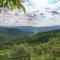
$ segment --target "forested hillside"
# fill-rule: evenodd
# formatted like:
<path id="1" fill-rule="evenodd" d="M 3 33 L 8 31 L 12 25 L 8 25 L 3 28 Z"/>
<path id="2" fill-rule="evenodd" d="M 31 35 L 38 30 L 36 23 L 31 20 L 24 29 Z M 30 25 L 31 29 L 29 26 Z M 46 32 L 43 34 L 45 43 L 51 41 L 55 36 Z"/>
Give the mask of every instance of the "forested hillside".
<path id="1" fill-rule="evenodd" d="M 54 58 L 54 56 L 57 56 L 55 58 L 58 60 L 60 59 L 60 30 L 56 30 L 42 33 L 39 33 L 31 35 L 23 31 L 17 29 L 9 28 L 10 29 L 6 28 L 0 28 L 0 57 L 8 57 L 6 58 L 12 57 L 13 58 L 14 57 L 23 55 L 24 56 L 29 55 L 27 54 L 31 55 L 31 60 L 53 60 Z M 23 60 L 21 57 L 20 59 Z M 19 59 L 15 59 L 18 60 L 19 60 Z"/>

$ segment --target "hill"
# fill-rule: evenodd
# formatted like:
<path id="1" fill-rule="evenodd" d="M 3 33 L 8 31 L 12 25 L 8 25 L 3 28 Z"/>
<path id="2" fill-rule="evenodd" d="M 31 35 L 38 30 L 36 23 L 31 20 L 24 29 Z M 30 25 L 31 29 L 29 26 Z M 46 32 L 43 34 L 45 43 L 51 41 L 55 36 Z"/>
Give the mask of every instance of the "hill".
<path id="1" fill-rule="evenodd" d="M 11 28 L 7 27 L 0 27 L 0 33 L 3 33 L 13 36 L 21 35 L 28 34 L 28 33 L 16 28 L 12 28 L 10 27 Z"/>
<path id="2" fill-rule="evenodd" d="M 4 57 L 9 58 L 7 57 L 12 57 L 12 60 L 13 60 L 13 57 L 14 59 L 17 55 L 19 57 L 18 60 L 20 59 L 23 60 L 21 57 L 22 56 L 20 55 L 25 56 L 28 54 L 31 54 L 31 59 L 34 60 L 54 60 L 56 58 L 56 59 L 59 58 L 58 60 L 60 59 L 60 29 L 50 31 L 46 32 L 42 32 L 41 34 L 41 32 L 36 34 L 31 35 L 26 33 L 27 32 L 23 33 L 25 32 L 20 30 L 21 29 L 10 28 L 6 28 L 0 27 L 0 57 Z M 56 57 L 54 57 L 55 55 Z M 24 58 L 26 57 L 22 57 Z M 17 58 L 15 59 L 17 60 Z"/>
<path id="3" fill-rule="evenodd" d="M 12 42 L 13 39 L 16 39 L 18 36 L 24 36 L 24 35 L 28 35 L 28 33 L 21 30 L 20 29 L 16 29 L 16 28 L 0 27 L 0 46 L 2 45 L 3 47 L 5 43 L 7 43 L 8 41 L 11 41 Z M 1 48 L 1 47 L 0 47 Z"/>
<path id="4" fill-rule="evenodd" d="M 53 26 L 42 26 L 38 27 L 30 26 L 17 26 L 13 28 L 21 29 L 23 31 L 29 32 L 35 34 L 39 33 L 44 32 L 55 30 L 56 30 L 60 29 L 60 25 L 57 25 Z"/>

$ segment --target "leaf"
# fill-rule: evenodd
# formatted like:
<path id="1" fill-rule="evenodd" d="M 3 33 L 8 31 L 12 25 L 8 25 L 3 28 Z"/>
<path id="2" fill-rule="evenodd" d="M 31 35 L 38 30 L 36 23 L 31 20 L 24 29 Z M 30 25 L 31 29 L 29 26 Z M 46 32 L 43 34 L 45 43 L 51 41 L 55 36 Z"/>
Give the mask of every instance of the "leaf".
<path id="1" fill-rule="evenodd" d="M 2 8 L 3 6 L 4 1 L 5 1 L 4 7 L 5 7 L 9 8 L 10 5 L 11 9 L 12 10 L 16 7 L 23 10 L 25 12 L 26 12 L 25 8 L 20 0 L 4 0 L 0 0 L 0 8 Z"/>

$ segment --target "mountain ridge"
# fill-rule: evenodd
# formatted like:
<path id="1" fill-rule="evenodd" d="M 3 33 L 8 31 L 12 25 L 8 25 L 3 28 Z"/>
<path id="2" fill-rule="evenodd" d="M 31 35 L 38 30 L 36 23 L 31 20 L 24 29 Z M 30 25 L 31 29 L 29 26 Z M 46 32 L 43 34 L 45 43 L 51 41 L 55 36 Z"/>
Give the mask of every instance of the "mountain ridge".
<path id="1" fill-rule="evenodd" d="M 55 25 L 57 26 L 49 26 L 37 27 L 26 26 L 22 26 L 16 27 L 14 28 L 20 29 L 24 31 L 36 33 L 37 33 L 41 32 L 39 33 L 43 32 L 52 31 L 53 30 L 60 29 L 60 25 Z"/>
<path id="2" fill-rule="evenodd" d="M 20 33 L 26 34 L 24 33 L 31 34 L 29 33 L 34 34 L 44 32 L 55 30 L 56 30 L 60 29 L 60 25 L 56 25 L 54 26 L 42 26 L 38 27 L 26 26 L 12 26 L 6 27 L 0 26 L 0 31 L 7 32 L 8 32 L 17 33 L 15 34 L 19 33 L 22 34 Z M 12 31 L 13 31 L 14 32 L 12 32 Z"/>

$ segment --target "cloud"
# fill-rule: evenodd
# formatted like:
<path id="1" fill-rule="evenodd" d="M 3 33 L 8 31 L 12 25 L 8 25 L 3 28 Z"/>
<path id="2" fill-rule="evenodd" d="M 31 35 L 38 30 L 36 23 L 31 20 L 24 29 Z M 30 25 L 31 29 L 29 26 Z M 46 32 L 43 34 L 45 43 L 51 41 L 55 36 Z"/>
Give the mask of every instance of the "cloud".
<path id="1" fill-rule="evenodd" d="M 45 8 L 49 7 L 48 8 L 51 8 L 51 10 L 56 9 L 57 7 L 60 6 L 60 1 L 59 0 L 26 0 L 26 1 L 29 5 L 25 4 L 27 6 L 26 9 L 28 9 L 29 12 L 31 10 L 31 11 L 36 11 L 36 10 L 44 11 L 45 10 Z M 53 4 L 49 4 L 48 2 L 53 3 Z M 31 7 L 29 8 L 29 7 Z M 30 8 L 32 8 L 30 9 Z"/>
<path id="2" fill-rule="evenodd" d="M 33 2 L 31 7 L 31 5 L 29 5 L 24 4 L 27 6 L 26 8 L 28 12 L 28 13 L 32 13 L 33 14 L 34 13 L 38 15 L 41 13 L 42 13 L 47 17 L 46 13 L 47 14 L 49 14 L 47 15 L 51 17 L 52 15 L 51 16 L 50 11 L 53 15 L 53 11 L 55 11 L 59 13 L 60 13 L 60 1 L 58 0 L 53 1 L 55 0 L 48 0 L 54 3 L 53 4 L 49 4 L 47 0 L 29 0 L 29 2 L 27 1 L 28 4 L 31 4 L 29 3 Z M 38 11 L 38 12 L 37 13 L 37 11 Z M 55 15 L 56 15 L 56 14 L 55 13 Z M 59 15 L 59 14 L 58 13 L 58 15 Z"/>
<path id="3" fill-rule="evenodd" d="M 3 23 L 3 24 L 11 25 L 12 26 L 12 25 L 19 25 L 19 26 L 23 26 L 25 25 L 28 26 L 29 25 L 29 26 L 48 26 L 48 25 L 60 25 L 60 1 L 59 0 L 57 0 L 57 2 L 53 4 L 48 4 L 46 0 L 33 0 L 34 2 L 30 6 L 31 1 L 30 3 L 27 0 L 23 3 L 26 9 L 27 12 L 27 15 L 24 14 L 22 13 L 21 12 L 20 10 L 16 9 L 13 11 L 12 12 L 10 11 L 11 14 L 13 15 L 8 17 L 7 15 L 6 20 L 5 20 L 6 22 L 3 21 L 3 22 L 1 22 L 1 25 Z M 32 0 L 29 0 L 32 1 Z M 19 15 L 17 16 L 17 15 Z M 10 20 L 10 19 L 12 19 Z M 53 14 L 53 15 L 52 15 Z M 15 15 L 16 15 L 16 16 Z M 15 17 L 14 17 L 15 16 Z M 30 18 L 31 18 L 31 19 Z M 30 20 L 29 20 L 30 19 Z"/>

